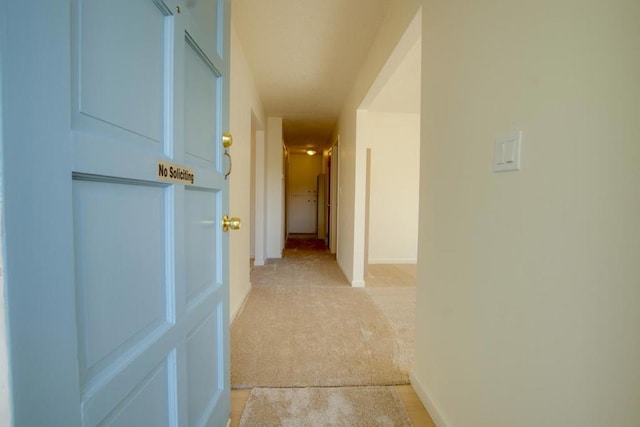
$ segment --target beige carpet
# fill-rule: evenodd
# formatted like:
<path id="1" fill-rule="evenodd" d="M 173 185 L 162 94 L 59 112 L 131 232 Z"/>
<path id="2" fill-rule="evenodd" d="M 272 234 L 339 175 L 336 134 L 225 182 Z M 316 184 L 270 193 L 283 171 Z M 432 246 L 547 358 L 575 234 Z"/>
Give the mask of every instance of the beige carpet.
<path id="1" fill-rule="evenodd" d="M 416 301 L 416 288 L 412 287 L 374 288 L 366 288 L 368 294 L 382 311 L 389 323 L 394 333 L 398 347 L 394 353 L 396 356 L 395 362 L 403 371 L 410 372 L 413 366 L 415 350 L 415 323 Z"/>
<path id="2" fill-rule="evenodd" d="M 309 388 L 287 389 L 259 388 L 253 389 L 245 407 L 240 423 L 241 427 L 261 427 L 278 426 L 289 427 L 310 426 L 342 426 L 346 427 L 367 426 L 411 426 L 411 423 L 397 394 L 394 389 L 382 387 L 345 387 L 341 388 Z"/>
<path id="3" fill-rule="evenodd" d="M 231 383 L 233 388 L 387 385 L 405 384 L 409 383 L 409 372 L 402 356 L 397 353 L 400 349 L 394 331 L 382 312 L 364 289 L 333 286 L 257 286 L 252 289 L 243 307 L 231 326 Z"/>
<path id="4" fill-rule="evenodd" d="M 333 255 L 327 252 L 292 249 L 286 249 L 285 254 L 286 258 L 268 261 L 267 265 L 255 267 L 251 273 L 251 282 L 253 287 L 268 286 L 351 286 L 338 266 Z"/>

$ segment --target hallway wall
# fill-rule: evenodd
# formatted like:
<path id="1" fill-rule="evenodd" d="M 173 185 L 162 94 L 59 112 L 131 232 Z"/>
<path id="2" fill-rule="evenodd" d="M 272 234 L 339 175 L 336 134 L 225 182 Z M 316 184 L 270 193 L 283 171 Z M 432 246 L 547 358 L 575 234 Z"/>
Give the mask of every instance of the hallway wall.
<path id="1" fill-rule="evenodd" d="M 640 2 L 623 0 L 498 1 L 424 0 L 423 5 L 422 161 L 416 348 L 416 363 L 412 382 L 440 426 L 640 426 L 640 294 L 640 80 Z M 522 171 L 492 173 L 493 144 L 500 136 L 515 130 L 523 130 Z"/>
<path id="2" fill-rule="evenodd" d="M 231 51 L 230 124 L 230 131 L 234 138 L 234 142 L 229 151 L 233 160 L 233 170 L 229 177 L 229 215 L 242 218 L 242 226 L 240 230 L 231 231 L 230 239 L 230 314 L 232 319 L 251 288 L 249 259 L 251 250 L 250 240 L 251 208 L 251 168 L 252 114 L 256 122 L 254 128 L 263 129 L 266 121 L 262 105 L 257 93 L 252 75 L 243 50 L 233 25 L 231 31 Z"/>
<path id="3" fill-rule="evenodd" d="M 266 148 L 266 159 L 267 163 L 266 180 L 267 191 L 266 195 L 267 235 L 267 251 L 266 255 L 268 259 L 278 259 L 282 257 L 282 251 L 284 248 L 285 212 L 285 183 L 284 168 L 283 121 L 282 117 L 268 117 Z"/>
<path id="4" fill-rule="evenodd" d="M 353 286 L 364 286 L 364 218 L 366 170 L 366 147 L 357 145 L 358 109 L 401 38 L 418 11 L 420 6 L 420 0 L 393 0 L 367 58 L 351 90 L 346 99 L 334 133 L 334 140 L 340 134 L 340 146 L 339 173 L 340 177 L 338 206 L 339 230 L 337 245 L 337 261 L 346 276 Z"/>
<path id="5" fill-rule="evenodd" d="M 393 264 L 416 263 L 417 259 L 418 214 L 420 159 L 420 114 L 376 112 L 361 112 L 361 116 L 363 133 L 362 137 L 371 150 L 368 249 L 368 264 Z"/>

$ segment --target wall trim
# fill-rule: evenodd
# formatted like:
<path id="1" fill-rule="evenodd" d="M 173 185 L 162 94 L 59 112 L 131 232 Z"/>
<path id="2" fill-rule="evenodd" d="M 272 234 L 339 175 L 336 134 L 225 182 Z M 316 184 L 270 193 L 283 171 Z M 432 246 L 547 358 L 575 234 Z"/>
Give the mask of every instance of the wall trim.
<path id="1" fill-rule="evenodd" d="M 355 288 L 364 288 L 365 286 L 365 281 L 363 280 L 354 280 L 351 282 L 351 286 Z"/>
<path id="2" fill-rule="evenodd" d="M 378 264 L 417 264 L 417 259 L 413 258 L 411 259 L 370 259 L 368 263 L 369 265 Z"/>
<path id="3" fill-rule="evenodd" d="M 336 255 L 336 261 L 340 269 L 344 275 L 347 280 L 348 280 L 351 284 L 352 280 L 349 274 L 347 274 L 346 270 L 341 262 L 341 261 Z"/>
<path id="4" fill-rule="evenodd" d="M 248 289 L 244 296 L 243 295 L 242 302 L 236 307 L 238 308 L 231 308 L 230 318 L 229 325 L 231 325 L 237 316 L 242 310 L 244 307 L 246 301 L 250 292 L 252 286 L 250 282 L 247 289 Z"/>
<path id="5" fill-rule="evenodd" d="M 437 427 L 448 427 L 449 425 L 445 420 L 441 413 L 437 408 L 437 405 L 431 397 L 425 385 L 419 381 L 413 371 L 410 374 L 410 382 L 414 390 L 425 407 L 430 416 Z"/>

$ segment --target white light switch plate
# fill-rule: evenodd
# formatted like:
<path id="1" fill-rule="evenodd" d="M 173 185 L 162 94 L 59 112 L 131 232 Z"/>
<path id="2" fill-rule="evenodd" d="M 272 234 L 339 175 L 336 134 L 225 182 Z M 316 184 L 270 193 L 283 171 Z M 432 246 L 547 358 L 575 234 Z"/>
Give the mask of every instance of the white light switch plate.
<path id="1" fill-rule="evenodd" d="M 521 166 L 521 154 L 522 130 L 506 135 L 495 143 L 494 148 L 493 171 L 496 172 L 503 172 L 507 171 L 520 170 Z"/>

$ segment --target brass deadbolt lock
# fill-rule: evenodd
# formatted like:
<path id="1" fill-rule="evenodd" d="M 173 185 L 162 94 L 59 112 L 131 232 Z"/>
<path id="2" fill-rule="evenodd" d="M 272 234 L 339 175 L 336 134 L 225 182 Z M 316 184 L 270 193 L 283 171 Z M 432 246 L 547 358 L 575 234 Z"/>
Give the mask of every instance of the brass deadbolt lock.
<path id="1" fill-rule="evenodd" d="M 233 137 L 230 133 L 224 132 L 222 136 L 223 146 L 225 148 L 229 148 L 233 143 Z"/>

